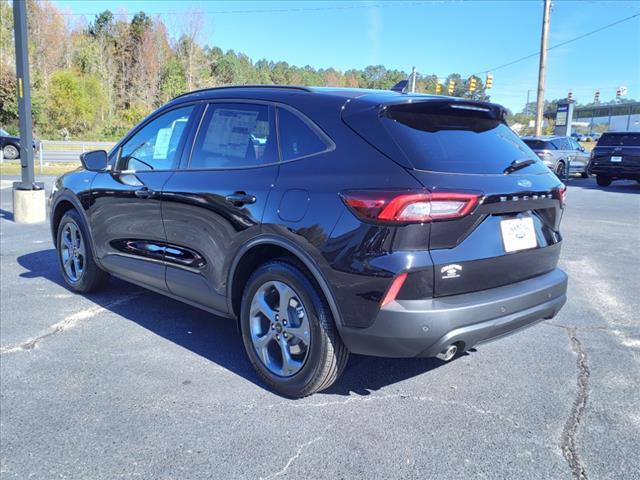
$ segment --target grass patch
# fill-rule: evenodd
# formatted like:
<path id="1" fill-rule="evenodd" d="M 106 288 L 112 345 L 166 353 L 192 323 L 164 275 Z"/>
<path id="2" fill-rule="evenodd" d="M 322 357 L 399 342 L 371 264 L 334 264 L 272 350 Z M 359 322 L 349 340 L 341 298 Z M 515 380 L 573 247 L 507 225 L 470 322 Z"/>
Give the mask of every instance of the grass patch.
<path id="1" fill-rule="evenodd" d="M 45 164 L 41 170 L 40 165 L 35 165 L 34 171 L 36 176 L 40 175 L 51 176 L 57 176 L 76 169 L 81 165 L 79 163 L 63 162 L 53 163 Z M 0 175 L 21 175 L 22 168 L 19 161 L 4 161 L 0 166 Z"/>

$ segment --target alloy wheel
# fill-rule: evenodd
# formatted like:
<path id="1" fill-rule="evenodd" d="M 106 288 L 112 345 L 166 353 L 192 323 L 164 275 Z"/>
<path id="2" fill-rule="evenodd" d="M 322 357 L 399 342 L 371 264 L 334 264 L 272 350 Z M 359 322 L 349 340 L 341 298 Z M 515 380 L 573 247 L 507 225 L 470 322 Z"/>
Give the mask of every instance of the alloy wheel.
<path id="1" fill-rule="evenodd" d="M 265 367 L 273 374 L 284 377 L 291 377 L 301 370 L 308 356 L 311 333 L 307 311 L 298 294 L 288 285 L 280 281 L 269 281 L 260 286 L 253 296 L 250 311 L 250 331 L 252 343 L 256 353 Z"/>
<path id="2" fill-rule="evenodd" d="M 68 222 L 63 228 L 61 236 L 61 243 L 60 254 L 65 274 L 72 283 L 76 283 L 81 279 L 85 269 L 86 261 L 86 251 L 81 232 L 77 225 L 72 222 Z"/>

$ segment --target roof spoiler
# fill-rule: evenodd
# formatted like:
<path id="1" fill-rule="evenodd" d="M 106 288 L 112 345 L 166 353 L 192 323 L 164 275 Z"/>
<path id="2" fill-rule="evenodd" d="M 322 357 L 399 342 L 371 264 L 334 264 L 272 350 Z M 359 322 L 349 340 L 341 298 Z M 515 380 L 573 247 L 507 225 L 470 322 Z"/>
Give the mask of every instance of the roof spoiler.
<path id="1" fill-rule="evenodd" d="M 402 80 L 395 85 L 389 90 L 394 91 L 400 93 L 406 93 L 406 91 L 408 84 L 408 80 Z"/>

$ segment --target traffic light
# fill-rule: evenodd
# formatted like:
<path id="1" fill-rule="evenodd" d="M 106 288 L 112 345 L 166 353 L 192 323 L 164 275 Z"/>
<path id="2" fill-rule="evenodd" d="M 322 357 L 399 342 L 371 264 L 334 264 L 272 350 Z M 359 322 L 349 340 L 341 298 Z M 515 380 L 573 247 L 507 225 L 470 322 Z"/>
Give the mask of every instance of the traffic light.
<path id="1" fill-rule="evenodd" d="M 435 91 L 436 95 L 439 95 L 441 92 L 442 86 L 439 80 L 436 81 L 436 86 Z"/>
<path id="2" fill-rule="evenodd" d="M 472 93 L 476 90 L 476 84 L 477 82 L 476 77 L 472 76 L 469 80 L 469 92 Z"/>
<path id="3" fill-rule="evenodd" d="M 594 94 L 594 103 L 599 103 L 600 97 L 600 90 L 596 90 Z"/>
<path id="4" fill-rule="evenodd" d="M 567 99 L 568 101 L 572 101 L 573 99 L 573 93 L 570 89 L 568 92 Z"/>
<path id="5" fill-rule="evenodd" d="M 487 73 L 486 78 L 485 85 L 485 89 L 490 89 L 492 88 L 493 76 L 491 73 Z"/>
<path id="6" fill-rule="evenodd" d="M 452 95 L 454 92 L 455 85 L 455 81 L 451 79 L 448 84 L 448 91 L 449 95 Z"/>

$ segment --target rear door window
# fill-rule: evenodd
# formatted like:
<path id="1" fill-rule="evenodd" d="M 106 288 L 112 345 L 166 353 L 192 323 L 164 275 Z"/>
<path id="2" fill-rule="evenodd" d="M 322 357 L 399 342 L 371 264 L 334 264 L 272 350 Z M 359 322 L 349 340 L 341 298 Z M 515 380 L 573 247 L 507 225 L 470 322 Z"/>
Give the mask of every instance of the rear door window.
<path id="1" fill-rule="evenodd" d="M 278 108 L 278 123 L 281 153 L 283 161 L 291 160 L 323 152 L 329 148 L 328 144 L 322 137 L 316 128 L 312 128 L 309 124 L 297 115 L 283 108 Z"/>
<path id="2" fill-rule="evenodd" d="M 640 146 L 640 133 L 604 133 L 600 139 L 597 143 L 598 146 Z"/>
<path id="3" fill-rule="evenodd" d="M 572 137 L 569 141 L 571 145 L 572 150 L 580 150 L 581 148 L 580 144 L 574 139 Z"/>
<path id="4" fill-rule="evenodd" d="M 554 139 L 552 142 L 558 150 L 564 150 L 564 151 L 572 149 L 567 139 L 563 138 L 557 138 L 559 139 Z"/>
<path id="5" fill-rule="evenodd" d="M 213 103 L 208 106 L 196 139 L 188 169 L 217 169 L 244 168 L 278 162 L 278 149 L 272 108 L 267 105 L 242 103 Z"/>
<path id="6" fill-rule="evenodd" d="M 547 169 L 532 151 L 502 120 L 496 110 L 473 105 L 462 105 L 446 102 L 416 102 L 389 106 L 381 111 L 380 120 L 386 129 L 416 169 L 439 172 L 477 174 L 502 174 L 512 162 L 528 159 L 534 160 L 533 164 L 522 169 L 517 173 L 546 173 Z"/>

